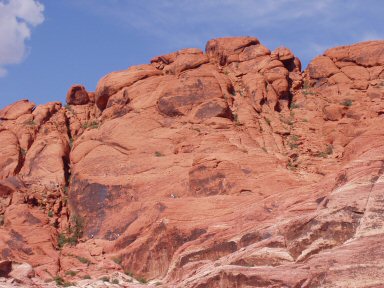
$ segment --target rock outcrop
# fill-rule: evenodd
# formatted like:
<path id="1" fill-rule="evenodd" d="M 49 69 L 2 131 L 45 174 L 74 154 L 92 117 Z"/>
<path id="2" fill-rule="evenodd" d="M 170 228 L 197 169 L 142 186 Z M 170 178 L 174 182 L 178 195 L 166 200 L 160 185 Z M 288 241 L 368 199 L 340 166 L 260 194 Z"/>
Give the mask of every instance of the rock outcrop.
<path id="1" fill-rule="evenodd" d="M 205 53 L 199 49 L 186 49 L 153 58 L 151 63 L 108 74 L 99 81 L 95 93 L 89 92 L 81 85 L 73 85 L 67 93 L 67 106 L 57 102 L 37 106 L 25 99 L 0 110 L 0 277 L 22 276 L 2 281 L 8 285 L 33 285 L 51 287 L 75 283 L 79 287 L 101 287 L 108 280 L 118 287 L 160 286 L 168 287 L 379 287 L 383 284 L 384 246 L 383 190 L 384 176 L 384 134 L 380 129 L 384 120 L 384 41 L 372 41 L 330 49 L 316 58 L 302 72 L 300 60 L 287 48 L 281 47 L 272 52 L 253 37 L 234 37 L 209 40 Z M 19 273 L 10 270 L 10 263 L 18 269 Z"/>

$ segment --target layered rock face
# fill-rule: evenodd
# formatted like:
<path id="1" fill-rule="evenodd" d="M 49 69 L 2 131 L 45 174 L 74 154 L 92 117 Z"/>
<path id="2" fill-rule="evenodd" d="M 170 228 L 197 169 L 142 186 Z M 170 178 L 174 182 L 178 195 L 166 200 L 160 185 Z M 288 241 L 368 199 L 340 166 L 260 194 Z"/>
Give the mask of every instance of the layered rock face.
<path id="1" fill-rule="evenodd" d="M 205 52 L 198 49 L 186 49 L 153 58 L 151 63 L 108 74 L 99 81 L 95 93 L 89 92 L 81 85 L 73 85 L 67 93 L 67 106 L 54 102 L 38 106 L 24 99 L 0 110 L 0 259 L 33 265 L 35 277 L 30 281 L 42 287 L 51 280 L 72 282 L 81 287 L 108 275 L 121 275 L 113 281 L 125 287 L 134 287 L 142 285 L 170 287 L 380 287 L 384 282 L 383 205 L 384 195 L 384 135 L 382 131 L 384 108 L 384 41 L 365 42 L 331 49 L 313 60 L 303 73 L 299 59 L 286 47 L 271 51 L 252 36 L 209 40 Z"/>

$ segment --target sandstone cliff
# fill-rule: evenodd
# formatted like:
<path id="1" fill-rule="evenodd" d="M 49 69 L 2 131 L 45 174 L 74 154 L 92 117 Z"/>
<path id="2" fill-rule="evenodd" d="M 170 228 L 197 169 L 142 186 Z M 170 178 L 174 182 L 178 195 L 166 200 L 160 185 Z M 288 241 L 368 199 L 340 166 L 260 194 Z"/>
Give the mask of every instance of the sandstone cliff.
<path id="1" fill-rule="evenodd" d="M 384 59 L 384 41 L 374 41 L 333 48 L 316 57 L 303 72 L 300 61 L 289 49 L 283 47 L 271 51 L 252 36 L 209 40 L 205 52 L 198 49 L 186 49 L 153 58 L 150 63 L 111 73 L 100 79 L 95 92 L 89 92 L 81 85 L 72 86 L 67 95 L 67 105 L 55 102 L 37 106 L 25 99 L 0 110 L 0 261 L 0 285 L 51 287 L 73 283 L 80 287 L 104 287 L 108 281 L 117 287 L 139 287 L 143 285 L 169 287 L 382 287 L 384 280 L 384 129 Z M 33 268 L 21 270 L 19 263 L 29 263 Z"/>

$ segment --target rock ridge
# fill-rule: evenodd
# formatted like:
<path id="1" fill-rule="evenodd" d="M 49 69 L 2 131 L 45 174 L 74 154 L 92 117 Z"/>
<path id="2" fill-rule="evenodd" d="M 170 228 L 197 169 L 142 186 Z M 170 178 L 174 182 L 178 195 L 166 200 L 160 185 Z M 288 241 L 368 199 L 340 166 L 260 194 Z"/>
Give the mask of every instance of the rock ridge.
<path id="1" fill-rule="evenodd" d="M 152 58 L 149 63 L 110 73 L 100 79 L 94 93 L 76 83 L 67 91 L 65 107 L 59 101 L 37 106 L 28 100 L 20 100 L 0 110 L 0 287 L 55 287 L 60 285 L 82 287 L 143 287 L 381 287 L 383 282 L 383 210 L 384 134 L 382 130 L 384 110 L 384 41 L 371 41 L 332 48 L 312 60 L 303 72 L 300 61 L 289 48 L 281 47 L 271 51 L 255 37 L 227 37 L 208 40 L 205 49 L 189 48 Z"/>

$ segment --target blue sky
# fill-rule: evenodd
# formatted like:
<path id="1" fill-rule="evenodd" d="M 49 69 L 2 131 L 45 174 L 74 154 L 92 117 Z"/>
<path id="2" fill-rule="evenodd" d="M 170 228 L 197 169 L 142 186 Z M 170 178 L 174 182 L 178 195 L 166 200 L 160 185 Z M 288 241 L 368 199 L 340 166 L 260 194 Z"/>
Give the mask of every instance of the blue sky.
<path id="1" fill-rule="evenodd" d="M 375 39 L 384 39 L 384 1 L 378 0 L 201 0 L 0 0 L 0 108 L 20 99 L 27 98 L 38 104 L 54 101 L 64 101 L 66 93 L 71 84 L 78 83 L 85 85 L 89 91 L 93 91 L 99 78 L 112 71 L 124 69 L 132 65 L 146 63 L 153 57 L 188 47 L 204 48 L 206 41 L 215 37 L 248 35 L 258 37 L 263 44 L 272 49 L 282 45 L 288 47 L 302 60 L 304 68 L 310 60 L 330 47 Z"/>

